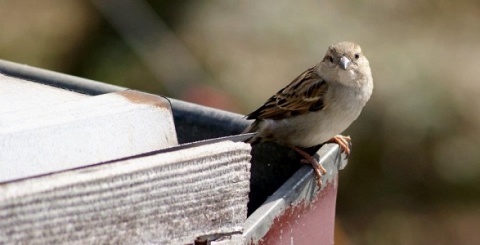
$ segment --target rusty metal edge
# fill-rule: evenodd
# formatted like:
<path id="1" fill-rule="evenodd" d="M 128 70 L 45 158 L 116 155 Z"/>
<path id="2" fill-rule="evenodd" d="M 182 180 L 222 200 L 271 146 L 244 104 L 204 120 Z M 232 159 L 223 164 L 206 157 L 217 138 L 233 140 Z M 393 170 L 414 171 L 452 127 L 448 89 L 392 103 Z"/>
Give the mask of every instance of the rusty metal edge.
<path id="1" fill-rule="evenodd" d="M 271 196 L 258 208 L 248 217 L 245 223 L 243 236 L 248 244 L 256 244 L 267 234 L 275 219 L 281 215 L 290 207 L 300 203 L 307 204 L 311 202 L 318 196 L 321 191 L 319 191 L 315 181 L 315 177 L 312 168 L 308 166 L 303 166 L 290 178 Z M 333 182 L 338 175 L 338 171 L 342 169 L 346 166 L 347 162 L 340 153 L 338 145 L 329 144 L 322 147 L 317 153 L 320 157 L 320 163 L 327 169 L 328 173 L 322 179 L 323 185 L 322 189 L 326 186 L 327 182 Z"/>

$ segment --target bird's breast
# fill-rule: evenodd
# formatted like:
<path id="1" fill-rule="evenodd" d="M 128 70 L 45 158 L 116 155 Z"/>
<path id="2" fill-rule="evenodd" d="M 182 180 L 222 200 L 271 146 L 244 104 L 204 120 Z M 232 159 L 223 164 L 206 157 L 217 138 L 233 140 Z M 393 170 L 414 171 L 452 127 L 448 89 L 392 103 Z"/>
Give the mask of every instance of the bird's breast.
<path id="1" fill-rule="evenodd" d="M 333 99 L 336 101 L 330 101 L 323 110 L 304 114 L 280 120 L 266 120 L 264 126 L 275 137 L 274 141 L 283 145 L 293 145 L 303 147 L 309 147 L 321 144 L 327 141 L 336 135 L 340 134 L 348 128 L 351 124 L 359 115 L 366 101 L 361 95 L 356 95 L 352 90 L 348 91 L 350 94 L 343 94 L 339 91 Z"/>

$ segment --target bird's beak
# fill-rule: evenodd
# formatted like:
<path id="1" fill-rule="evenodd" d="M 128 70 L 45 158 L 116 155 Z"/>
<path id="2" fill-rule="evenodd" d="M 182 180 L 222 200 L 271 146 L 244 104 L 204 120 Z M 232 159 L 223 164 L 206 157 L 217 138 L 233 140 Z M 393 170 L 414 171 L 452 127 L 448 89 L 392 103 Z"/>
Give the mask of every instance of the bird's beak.
<path id="1" fill-rule="evenodd" d="M 344 70 L 346 70 L 350 64 L 351 62 L 347 57 L 343 56 L 342 56 L 339 62 L 340 67 Z"/>

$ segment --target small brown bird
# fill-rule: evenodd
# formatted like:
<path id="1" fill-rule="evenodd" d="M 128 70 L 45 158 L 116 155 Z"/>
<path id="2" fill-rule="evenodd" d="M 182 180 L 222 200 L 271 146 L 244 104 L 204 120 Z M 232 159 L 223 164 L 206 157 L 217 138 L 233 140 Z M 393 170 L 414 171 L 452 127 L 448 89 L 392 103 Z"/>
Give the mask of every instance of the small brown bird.
<path id="1" fill-rule="evenodd" d="M 326 169 L 316 160 L 303 149 L 326 143 L 332 142 L 338 144 L 343 152 L 348 156 L 350 155 L 350 137 L 340 135 L 359 115 L 372 94 L 373 82 L 368 60 L 363 54 L 359 45 L 352 42 L 340 42 L 329 47 L 323 59 L 315 66 L 305 71 L 284 88 L 271 97 L 264 105 L 248 115 L 246 119 L 256 119 L 253 123 L 245 129 L 243 133 L 258 132 L 245 142 L 253 144 L 264 142 L 272 142 L 292 148 L 304 158 L 302 162 L 311 164 L 316 174 L 319 185 L 321 187 L 321 176 L 326 174 Z"/>

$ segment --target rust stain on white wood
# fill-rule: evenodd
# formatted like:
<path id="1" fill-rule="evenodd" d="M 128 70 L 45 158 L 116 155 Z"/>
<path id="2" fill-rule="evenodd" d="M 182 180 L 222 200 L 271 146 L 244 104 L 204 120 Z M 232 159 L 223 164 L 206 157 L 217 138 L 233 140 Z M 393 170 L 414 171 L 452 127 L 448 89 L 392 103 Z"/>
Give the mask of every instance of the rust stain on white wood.
<path id="1" fill-rule="evenodd" d="M 115 93 L 123 97 L 133 103 L 143 104 L 150 105 L 157 107 L 170 109 L 170 104 L 166 98 L 142 92 L 131 90 L 126 90 L 124 91 Z"/>

